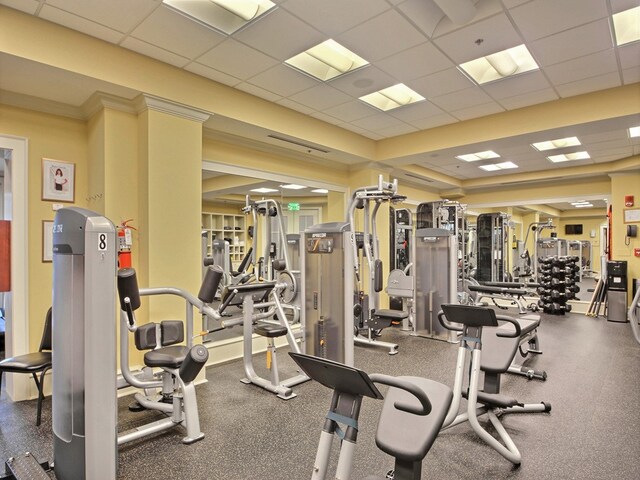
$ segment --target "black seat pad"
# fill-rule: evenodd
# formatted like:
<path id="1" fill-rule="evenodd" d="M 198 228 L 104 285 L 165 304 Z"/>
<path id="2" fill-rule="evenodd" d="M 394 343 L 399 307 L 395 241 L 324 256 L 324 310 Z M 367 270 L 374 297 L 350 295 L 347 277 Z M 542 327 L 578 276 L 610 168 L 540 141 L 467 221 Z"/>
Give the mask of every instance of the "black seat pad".
<path id="1" fill-rule="evenodd" d="M 52 357 L 51 352 L 36 352 L 9 358 L 0 361 L 0 369 L 7 372 L 18 372 L 23 373 L 26 371 L 30 371 L 37 372 L 47 367 L 50 367 L 52 363 Z"/>
<path id="2" fill-rule="evenodd" d="M 397 410 L 394 406 L 395 402 L 400 401 L 417 406 L 419 405 L 418 399 L 406 391 L 396 388 L 390 388 L 386 396 L 379 422 L 376 437 L 376 444 L 384 452 L 404 461 L 414 462 L 421 461 L 426 455 L 436 438 L 444 421 L 453 397 L 451 389 L 447 386 L 431 380 L 419 377 L 407 377 L 403 376 L 398 378 L 410 381 L 424 390 L 427 395 L 432 406 L 431 414 L 424 416 L 420 416 Z"/>
<path id="3" fill-rule="evenodd" d="M 146 366 L 152 367 L 156 367 L 179 368 L 189 352 L 189 348 L 182 345 L 172 345 L 147 352 L 144 356 L 144 362 Z"/>
<path id="4" fill-rule="evenodd" d="M 255 333 L 264 337 L 272 338 L 286 335 L 288 329 L 284 326 L 271 324 L 260 324 L 254 327 L 254 331 Z"/>
<path id="5" fill-rule="evenodd" d="M 508 332 L 515 332 L 515 326 L 510 323 L 505 323 L 498 327 L 484 327 L 482 334 L 482 342 L 483 346 L 482 350 L 481 369 L 486 372 L 493 373 L 503 373 L 507 371 L 512 362 L 520 343 L 520 339 L 537 328 L 540 323 L 539 317 L 532 315 L 516 319 L 520 325 L 521 329 L 520 337 L 510 338 L 497 336 L 497 331 Z"/>
<path id="6" fill-rule="evenodd" d="M 382 309 L 374 311 L 373 315 L 384 319 L 390 319 L 393 321 L 397 321 L 402 320 L 408 317 L 408 312 L 402 310 Z"/>

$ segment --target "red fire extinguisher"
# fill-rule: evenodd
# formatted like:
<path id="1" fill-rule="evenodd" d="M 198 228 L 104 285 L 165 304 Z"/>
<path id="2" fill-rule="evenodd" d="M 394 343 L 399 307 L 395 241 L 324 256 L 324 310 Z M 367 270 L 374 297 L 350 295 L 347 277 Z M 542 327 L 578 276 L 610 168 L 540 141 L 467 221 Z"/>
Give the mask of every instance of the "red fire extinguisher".
<path id="1" fill-rule="evenodd" d="M 129 219 L 124 221 L 117 227 L 118 247 L 118 265 L 119 269 L 128 268 L 132 267 L 131 251 L 132 243 L 132 238 L 131 229 L 135 230 L 135 228 L 128 225 L 134 219 Z"/>

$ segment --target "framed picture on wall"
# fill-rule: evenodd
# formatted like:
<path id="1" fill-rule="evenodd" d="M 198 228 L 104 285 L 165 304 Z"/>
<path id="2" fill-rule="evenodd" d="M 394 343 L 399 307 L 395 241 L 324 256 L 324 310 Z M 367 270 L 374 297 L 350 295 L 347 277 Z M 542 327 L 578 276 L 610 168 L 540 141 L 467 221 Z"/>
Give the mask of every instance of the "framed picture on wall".
<path id="1" fill-rule="evenodd" d="M 52 262 L 53 250 L 53 228 L 54 222 L 50 221 L 42 220 L 42 230 L 43 234 L 42 241 L 42 262 Z"/>
<path id="2" fill-rule="evenodd" d="M 66 202 L 73 203 L 75 194 L 75 164 L 57 160 L 42 158 L 42 200 L 47 201 Z"/>

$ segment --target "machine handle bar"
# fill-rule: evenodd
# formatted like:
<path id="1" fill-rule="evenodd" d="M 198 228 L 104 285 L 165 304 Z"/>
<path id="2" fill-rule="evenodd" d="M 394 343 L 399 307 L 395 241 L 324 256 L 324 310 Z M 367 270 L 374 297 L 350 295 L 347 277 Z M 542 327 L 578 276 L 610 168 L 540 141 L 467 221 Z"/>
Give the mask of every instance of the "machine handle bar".
<path id="1" fill-rule="evenodd" d="M 420 387 L 408 380 L 383 374 L 372 374 L 368 376 L 373 382 L 382 384 L 401 389 L 410 393 L 418 399 L 420 403 L 420 407 L 417 407 L 408 403 L 402 402 L 395 402 L 394 407 L 399 410 L 416 415 L 425 416 L 431 412 L 432 406 L 426 393 Z"/>
<path id="2" fill-rule="evenodd" d="M 497 314 L 496 319 L 500 321 L 505 321 L 514 325 L 515 329 L 515 333 L 509 332 L 505 332 L 497 331 L 495 336 L 506 338 L 513 338 L 520 337 L 521 333 L 521 328 L 519 323 L 514 319 L 506 315 Z"/>
<path id="3" fill-rule="evenodd" d="M 441 310 L 438 314 L 438 318 L 442 326 L 448 330 L 464 332 L 464 329 L 462 326 L 458 327 L 457 324 L 452 323 L 447 320 L 445 315 L 443 311 Z"/>

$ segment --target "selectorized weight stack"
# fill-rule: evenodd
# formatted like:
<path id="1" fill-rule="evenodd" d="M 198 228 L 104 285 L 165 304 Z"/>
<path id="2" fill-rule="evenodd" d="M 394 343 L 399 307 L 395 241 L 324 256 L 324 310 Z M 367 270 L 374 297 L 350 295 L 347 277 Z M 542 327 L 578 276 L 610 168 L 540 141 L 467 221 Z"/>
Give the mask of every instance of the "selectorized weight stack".
<path id="1" fill-rule="evenodd" d="M 53 325 L 52 329 L 53 355 L 53 444 L 56 478 L 76 480 L 86 478 L 115 479 L 117 466 L 116 330 L 113 323 L 116 317 L 115 302 L 116 257 L 115 228 L 109 220 L 91 211 L 73 207 L 59 210 L 56 215 L 53 230 Z"/>

